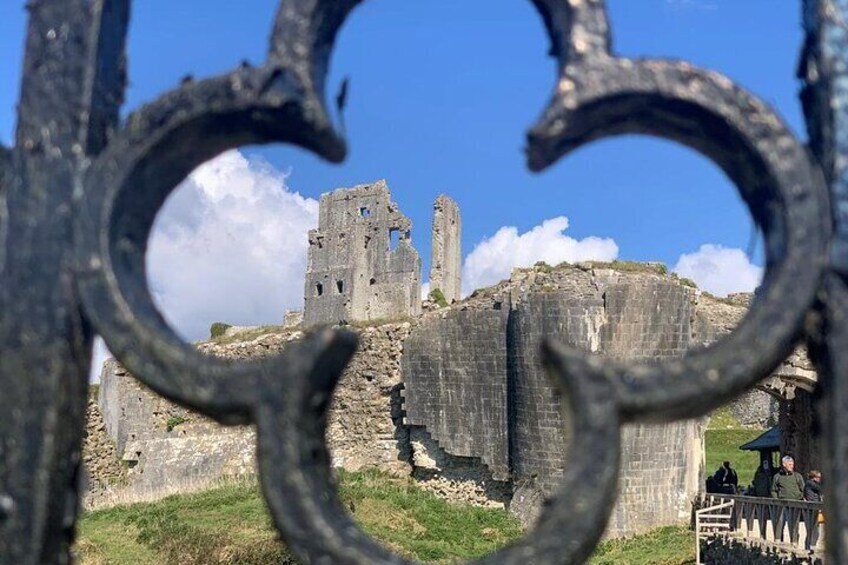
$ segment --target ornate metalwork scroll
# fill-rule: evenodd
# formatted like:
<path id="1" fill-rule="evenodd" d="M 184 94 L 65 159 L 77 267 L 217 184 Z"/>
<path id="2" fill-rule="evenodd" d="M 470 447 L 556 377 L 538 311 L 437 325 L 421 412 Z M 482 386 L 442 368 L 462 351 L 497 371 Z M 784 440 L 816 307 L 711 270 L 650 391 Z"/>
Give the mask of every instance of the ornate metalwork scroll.
<path id="1" fill-rule="evenodd" d="M 124 43 L 130 0 L 44 0 L 28 4 L 30 16 L 15 148 L 0 148 L 0 563 L 68 562 L 78 504 L 78 472 L 92 334 L 97 331 L 130 372 L 155 391 L 227 424 L 255 423 L 258 430 L 258 456 L 263 490 L 278 529 L 288 545 L 308 563 L 407 563 L 363 533 L 339 504 L 331 478 L 324 432 L 332 390 L 356 345 L 355 334 L 324 330 L 273 359 L 237 364 L 204 356 L 176 336 L 153 304 L 144 274 L 144 259 L 151 226 L 166 197 L 193 168 L 225 150 L 248 143 L 291 142 L 335 163 L 345 158 L 346 143 L 333 128 L 322 92 L 335 34 L 359 0 L 281 0 L 267 60 L 258 67 L 243 66 L 226 75 L 181 85 L 117 124 L 124 83 Z M 707 413 L 767 376 L 803 338 L 811 340 L 823 376 L 819 394 L 824 415 L 821 426 L 827 453 L 827 547 L 833 563 L 848 562 L 848 314 L 845 163 L 846 155 L 846 0 L 805 0 L 805 96 L 813 155 L 769 107 L 725 77 L 679 61 L 625 59 L 612 54 L 606 8 L 603 0 L 533 0 L 547 27 L 559 71 L 551 102 L 528 136 L 528 164 L 534 171 L 543 169 L 582 144 L 611 134 L 644 133 L 678 141 L 707 155 L 733 179 L 766 239 L 766 273 L 751 309 L 737 330 L 710 348 L 661 365 L 619 365 L 547 342 L 541 352 L 555 383 L 565 391 L 574 432 L 569 459 L 574 465 L 559 496 L 546 507 L 536 528 L 519 541 L 481 560 L 485 563 L 581 563 L 599 540 L 614 502 L 622 422 L 691 417 Z"/>

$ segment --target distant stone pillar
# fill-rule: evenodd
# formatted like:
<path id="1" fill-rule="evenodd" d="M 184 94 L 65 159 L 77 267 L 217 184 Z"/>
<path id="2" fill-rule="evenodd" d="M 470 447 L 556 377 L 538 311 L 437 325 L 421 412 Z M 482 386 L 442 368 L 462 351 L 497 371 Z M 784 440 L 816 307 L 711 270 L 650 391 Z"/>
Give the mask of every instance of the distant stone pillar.
<path id="1" fill-rule="evenodd" d="M 432 231 L 432 255 L 430 275 L 430 289 L 440 289 L 447 302 L 451 303 L 460 299 L 461 287 L 461 222 L 459 209 L 457 203 L 446 195 L 439 195 L 434 204 L 434 215 Z"/>

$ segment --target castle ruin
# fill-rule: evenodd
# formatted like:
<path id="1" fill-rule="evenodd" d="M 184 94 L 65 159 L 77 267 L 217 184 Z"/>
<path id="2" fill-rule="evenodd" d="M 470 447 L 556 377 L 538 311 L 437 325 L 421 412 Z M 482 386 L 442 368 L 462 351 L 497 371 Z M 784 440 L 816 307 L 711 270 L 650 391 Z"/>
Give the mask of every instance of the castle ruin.
<path id="1" fill-rule="evenodd" d="M 304 323 L 308 325 L 401 318 L 418 315 L 421 311 L 420 282 L 421 260 L 411 243 L 411 222 L 392 201 L 386 181 L 380 181 L 322 194 L 319 203 L 319 227 L 310 231 L 305 286 Z"/>
<path id="2" fill-rule="evenodd" d="M 441 290 L 448 305 L 430 304 L 422 310 L 419 255 L 411 244 L 411 223 L 392 200 L 385 180 L 321 195 L 318 227 L 310 232 L 303 323 L 296 312 L 287 312 L 285 327 L 198 345 L 200 351 L 226 358 L 260 357 L 277 353 L 303 337 L 303 329 L 316 324 L 374 320 L 357 330 L 361 344 L 334 392 L 326 436 L 334 466 L 352 470 L 375 467 L 394 474 L 411 475 L 422 486 L 451 500 L 506 507 L 529 526 L 567 473 L 568 421 L 537 357 L 540 340 L 547 335 L 584 350 L 622 360 L 660 361 L 673 359 L 712 342 L 732 329 L 747 310 L 747 300 L 717 299 L 688 286 L 655 265 L 592 263 L 515 269 L 510 279 L 460 299 L 460 213 L 455 201 L 441 195 L 434 204 L 431 288 Z M 103 446 L 114 442 L 115 454 L 126 465 L 126 482 L 132 488 L 157 488 L 174 482 L 204 480 L 253 473 L 255 436 L 251 428 L 223 428 L 149 392 L 115 362 L 105 364 L 97 403 L 103 418 Z M 684 522 L 689 519 L 690 503 L 703 478 L 704 419 L 657 424 L 629 424 L 622 429 L 619 494 L 607 531 L 608 536 L 629 535 L 661 525 Z M 730 406 L 760 407 L 758 419 L 774 418 L 774 403 L 762 392 L 752 392 Z M 783 382 L 784 368 L 773 377 Z"/>
<path id="3" fill-rule="evenodd" d="M 411 222 L 392 200 L 386 180 L 373 182 L 322 194 L 319 201 L 319 227 L 310 231 L 305 285 L 303 323 L 307 326 L 323 323 L 332 324 L 365 321 L 403 319 L 421 314 L 421 260 L 411 241 Z M 431 289 L 440 289 L 449 305 L 460 298 L 461 248 L 460 244 L 461 222 L 458 204 L 444 194 L 435 200 L 432 239 Z"/>

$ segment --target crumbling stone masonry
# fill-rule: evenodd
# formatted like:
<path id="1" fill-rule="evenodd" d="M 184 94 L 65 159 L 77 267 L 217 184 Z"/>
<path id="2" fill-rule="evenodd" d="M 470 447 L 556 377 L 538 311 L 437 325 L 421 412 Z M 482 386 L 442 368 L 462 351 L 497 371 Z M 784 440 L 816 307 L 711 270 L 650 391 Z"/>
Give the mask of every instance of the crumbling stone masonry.
<path id="1" fill-rule="evenodd" d="M 411 243 L 411 222 L 391 199 L 388 187 L 384 179 L 376 182 L 322 194 L 319 203 L 319 227 L 309 232 L 308 262 L 305 283 L 304 324 L 308 326 L 316 324 L 403 318 L 418 315 L 421 310 L 420 283 L 421 260 Z"/>
<path id="2" fill-rule="evenodd" d="M 539 360 L 538 347 L 544 337 L 558 339 L 580 349 L 621 359 L 661 360 L 680 356 L 697 341 L 692 329 L 694 291 L 669 278 L 647 274 L 624 275 L 610 269 L 566 268 L 554 273 L 537 273 L 546 279 L 535 281 L 535 274 L 488 297 L 464 302 L 462 307 L 427 313 L 406 340 L 402 362 L 407 424 L 427 431 L 435 444 L 448 455 L 479 459 L 491 471 L 492 479 L 509 483 L 511 510 L 528 525 L 534 522 L 547 498 L 554 494 L 567 470 L 568 433 L 559 400 Z M 688 520 L 690 501 L 700 486 L 704 421 L 691 420 L 657 425 L 627 425 L 623 430 L 620 494 L 608 527 L 608 536 L 627 535 L 661 525 Z M 421 446 L 412 444 L 414 458 Z"/>
<path id="3" fill-rule="evenodd" d="M 432 255 L 430 275 L 430 289 L 440 289 L 449 304 L 461 298 L 461 222 L 459 209 L 457 203 L 446 195 L 439 195 L 434 204 L 434 214 L 432 230 Z"/>

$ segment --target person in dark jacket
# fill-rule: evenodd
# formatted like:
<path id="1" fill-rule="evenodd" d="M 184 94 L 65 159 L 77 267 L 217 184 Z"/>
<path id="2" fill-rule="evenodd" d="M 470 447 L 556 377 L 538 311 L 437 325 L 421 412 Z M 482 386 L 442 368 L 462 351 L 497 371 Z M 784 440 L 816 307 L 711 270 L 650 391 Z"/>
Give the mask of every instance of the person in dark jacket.
<path id="1" fill-rule="evenodd" d="M 720 492 L 727 494 L 736 494 L 738 485 L 738 476 L 735 470 L 731 466 L 730 461 L 724 461 L 722 465 L 715 473 L 713 477 Z"/>
<path id="2" fill-rule="evenodd" d="M 771 496 L 773 498 L 788 500 L 804 500 L 804 490 L 805 482 L 801 474 L 794 471 L 794 459 L 788 455 L 783 457 L 781 461 L 782 465 L 779 471 L 775 475 L 772 481 Z"/>
<path id="3" fill-rule="evenodd" d="M 821 473 L 817 470 L 811 470 L 808 474 L 808 478 L 805 484 L 804 493 L 804 500 L 815 502 L 822 502 L 821 485 Z"/>
<path id="4" fill-rule="evenodd" d="M 770 497 L 771 493 L 772 474 L 768 460 L 764 460 L 762 464 L 757 469 L 753 478 L 752 486 L 753 496 L 762 497 Z"/>

